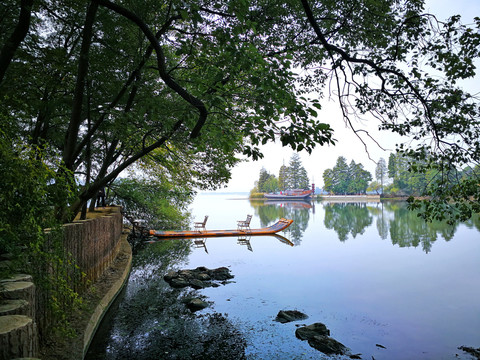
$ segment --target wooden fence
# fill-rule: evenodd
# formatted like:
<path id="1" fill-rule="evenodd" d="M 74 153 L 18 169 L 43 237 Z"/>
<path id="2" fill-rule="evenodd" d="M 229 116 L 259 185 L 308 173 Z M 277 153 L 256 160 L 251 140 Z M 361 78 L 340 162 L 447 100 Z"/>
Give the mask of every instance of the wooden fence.
<path id="1" fill-rule="evenodd" d="M 79 269 L 84 275 L 81 280 L 81 288 L 75 290 L 81 292 L 90 282 L 94 282 L 112 262 L 118 252 L 119 241 L 122 233 L 123 224 L 123 220 L 120 207 L 109 207 L 107 212 L 103 216 L 85 220 L 77 220 L 72 223 L 64 224 L 64 243 L 65 251 L 70 254 Z"/>

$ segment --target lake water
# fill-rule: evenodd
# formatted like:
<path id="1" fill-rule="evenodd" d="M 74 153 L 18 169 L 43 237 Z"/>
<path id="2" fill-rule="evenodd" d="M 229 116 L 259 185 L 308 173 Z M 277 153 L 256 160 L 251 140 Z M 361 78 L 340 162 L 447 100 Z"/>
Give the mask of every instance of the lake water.
<path id="1" fill-rule="evenodd" d="M 208 215 L 207 229 L 231 229 L 248 214 L 253 214 L 251 228 L 266 227 L 282 217 L 291 218 L 294 222 L 282 235 L 285 239 L 269 236 L 252 237 L 248 239 L 228 238 L 209 238 L 202 244 L 182 239 L 187 248 L 171 244 L 172 259 L 159 261 L 159 246 L 167 246 L 165 242 L 148 244 L 138 255 L 126 290 L 100 329 L 87 359 L 151 358 L 166 359 L 208 359 L 214 354 L 217 359 L 237 358 L 240 351 L 246 359 L 331 359 L 295 337 L 296 326 L 321 322 L 329 328 L 331 336 L 365 359 L 471 359 L 459 346 L 480 347 L 480 218 L 453 226 L 438 222 L 427 224 L 406 209 L 406 203 L 325 203 L 251 202 L 242 194 L 200 194 L 191 206 L 195 222 Z M 186 318 L 181 303 L 159 303 L 171 290 L 162 279 L 164 273 L 171 269 L 191 269 L 199 266 L 211 268 L 226 266 L 234 276 L 233 282 L 219 287 L 188 291 L 203 296 L 211 303 L 210 307 Z M 308 315 L 309 319 L 283 324 L 273 321 L 279 310 L 298 310 Z M 225 340 L 217 349 L 204 339 L 224 336 Z M 172 330 L 171 317 L 181 319 L 181 330 Z M 177 336 L 184 337 L 185 352 L 180 354 L 173 349 L 182 346 Z M 227 324 L 214 333 L 218 323 Z M 224 314 L 221 318 L 212 319 L 213 314 Z M 241 338 L 243 343 L 235 343 L 232 338 Z M 230 347 L 238 353 L 225 351 Z M 192 343 L 204 343 L 200 348 Z M 161 349 L 152 351 L 161 344 Z"/>

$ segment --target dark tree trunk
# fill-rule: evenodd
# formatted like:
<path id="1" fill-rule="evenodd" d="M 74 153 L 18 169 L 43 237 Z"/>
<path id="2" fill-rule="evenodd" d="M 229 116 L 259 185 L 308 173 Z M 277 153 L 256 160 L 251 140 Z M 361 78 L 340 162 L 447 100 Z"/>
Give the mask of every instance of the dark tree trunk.
<path id="1" fill-rule="evenodd" d="M 31 12 L 32 8 L 33 0 L 21 0 L 21 9 L 19 17 L 19 20 L 15 29 L 4 45 L 0 52 L 0 83 L 2 82 L 7 69 L 11 62 L 17 49 L 20 45 L 26 36 L 28 32 L 30 24 Z"/>

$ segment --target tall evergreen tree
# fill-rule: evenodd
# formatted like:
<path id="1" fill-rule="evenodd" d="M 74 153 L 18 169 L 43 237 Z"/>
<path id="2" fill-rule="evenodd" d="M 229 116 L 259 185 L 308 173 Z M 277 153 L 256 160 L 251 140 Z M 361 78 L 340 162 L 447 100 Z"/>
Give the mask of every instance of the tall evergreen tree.
<path id="1" fill-rule="evenodd" d="M 380 158 L 377 164 L 375 171 L 375 176 L 378 181 L 380 181 L 382 191 L 383 193 L 384 181 L 384 180 L 388 172 L 388 170 L 386 162 L 384 158 Z"/>
<path id="2" fill-rule="evenodd" d="M 284 191 L 288 189 L 288 167 L 284 165 L 283 163 L 281 167 L 280 167 L 278 179 L 278 186 L 280 191 Z"/>
<path id="3" fill-rule="evenodd" d="M 391 153 L 389 156 L 388 165 L 388 176 L 391 178 L 395 178 L 396 174 L 396 159 L 395 154 Z"/>
<path id="4" fill-rule="evenodd" d="M 357 164 L 352 160 L 348 170 L 349 175 L 348 180 L 347 192 L 350 194 L 356 194 L 360 193 L 363 194 L 365 193 L 369 183 L 372 179 L 371 173 L 365 170 L 364 169 L 362 164 Z"/>
<path id="5" fill-rule="evenodd" d="M 370 173 L 364 169 L 362 164 L 357 164 L 352 160 L 349 166 L 347 163 L 345 157 L 341 156 L 337 158 L 336 165 L 331 169 L 326 169 L 323 174 L 324 186 L 324 190 L 338 194 L 344 194 L 365 193 L 365 192 L 372 177 Z"/>
<path id="6" fill-rule="evenodd" d="M 268 181 L 269 179 L 272 175 L 268 173 L 264 167 L 262 167 L 260 171 L 259 178 L 257 185 L 258 191 L 261 192 L 267 192 L 265 185 Z"/>
<path id="7" fill-rule="evenodd" d="M 307 173 L 302 164 L 300 157 L 297 153 L 293 153 L 290 159 L 288 170 L 288 184 L 289 188 L 293 189 L 304 188 L 308 188 L 309 181 Z"/>

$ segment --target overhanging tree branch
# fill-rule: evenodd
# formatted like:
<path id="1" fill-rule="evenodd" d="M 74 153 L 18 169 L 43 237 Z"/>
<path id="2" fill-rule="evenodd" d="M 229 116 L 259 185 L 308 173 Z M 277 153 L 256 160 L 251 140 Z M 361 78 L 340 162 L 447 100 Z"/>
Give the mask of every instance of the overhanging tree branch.
<path id="1" fill-rule="evenodd" d="M 198 110 L 199 114 L 196 124 L 190 134 L 191 139 L 199 136 L 202 128 L 206 121 L 208 113 L 205 104 L 199 99 L 191 94 L 176 82 L 168 73 L 166 69 L 165 58 L 163 50 L 155 36 L 144 22 L 136 15 L 132 12 L 116 4 L 114 4 L 107 0 L 92 0 L 95 2 L 120 14 L 136 24 L 142 31 L 153 47 L 157 55 L 157 64 L 160 77 L 166 85 L 179 95 L 190 104 Z"/>
<path id="2" fill-rule="evenodd" d="M 417 100 L 421 103 L 425 113 L 426 119 L 430 125 L 430 129 L 434 136 L 436 143 L 439 144 L 441 140 L 437 130 L 437 127 L 432 117 L 430 106 L 427 100 L 414 85 L 400 70 L 382 67 L 371 60 L 363 58 L 358 58 L 352 56 L 342 49 L 328 42 L 318 24 L 315 18 L 312 10 L 307 0 L 301 0 L 307 18 L 319 40 L 323 46 L 328 52 L 332 58 L 333 62 L 333 53 L 338 54 L 342 60 L 353 63 L 366 65 L 371 68 L 380 79 L 382 83 L 382 92 L 388 95 L 390 95 L 385 87 L 386 80 L 383 74 L 391 74 L 402 80 L 406 85 L 414 94 Z"/>
<path id="3" fill-rule="evenodd" d="M 108 111 L 115 108 L 133 82 L 139 75 L 142 69 L 151 55 L 153 51 L 153 47 L 151 44 L 146 50 L 144 55 L 142 59 L 135 69 L 132 71 L 124 85 L 120 90 L 115 98 L 111 102 L 108 107 L 108 110 L 101 115 L 100 117 L 89 130 L 85 135 L 82 140 L 78 145 L 75 152 L 74 157 L 77 158 L 80 154 L 83 149 L 86 145 L 89 139 L 93 136 L 105 119 L 108 114 Z M 155 35 L 157 39 L 166 32 L 167 28 L 176 20 L 182 18 L 179 16 L 171 16 L 166 22 L 159 31 Z"/>
<path id="4" fill-rule="evenodd" d="M 93 31 L 93 26 L 96 13 L 98 9 L 98 4 L 94 2 L 91 2 L 88 7 L 83 31 L 81 48 L 80 52 L 77 76 L 73 102 L 71 118 L 65 138 L 65 143 L 63 153 L 63 160 L 65 165 L 68 170 L 72 170 L 74 165 L 75 159 L 74 155 L 76 146 L 78 133 L 82 119 L 82 109 L 85 86 L 88 72 L 89 62 L 88 56 L 90 48 Z"/>
<path id="5" fill-rule="evenodd" d="M 182 121 L 178 120 L 168 134 L 165 135 L 155 142 L 148 146 L 143 148 L 129 158 L 122 162 L 122 164 L 104 177 L 99 178 L 87 188 L 81 192 L 76 200 L 72 205 L 70 211 L 71 214 L 77 214 L 80 210 L 84 202 L 94 197 L 99 189 L 118 177 L 121 172 L 140 159 L 161 146 L 181 127 Z"/>
<path id="6" fill-rule="evenodd" d="M 33 0 L 21 0 L 21 8 L 18 23 L 10 37 L 5 43 L 3 47 L 0 52 L 0 84 L 3 79 L 7 69 L 11 62 L 14 56 L 15 52 L 27 34 L 29 29 Z"/>

